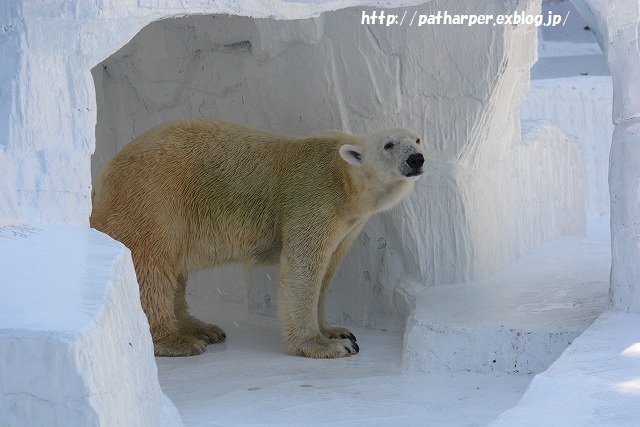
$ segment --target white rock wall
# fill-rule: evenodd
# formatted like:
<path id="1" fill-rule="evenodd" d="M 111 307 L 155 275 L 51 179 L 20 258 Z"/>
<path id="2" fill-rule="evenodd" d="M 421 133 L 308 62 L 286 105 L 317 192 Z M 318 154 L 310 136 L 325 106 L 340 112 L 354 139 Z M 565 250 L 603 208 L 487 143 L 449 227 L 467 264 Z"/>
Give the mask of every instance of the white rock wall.
<path id="1" fill-rule="evenodd" d="M 613 126 L 611 114 L 613 93 L 610 76 L 579 76 L 579 77 L 532 80 L 529 92 L 521 110 L 522 120 L 545 119 L 555 122 L 565 133 L 572 136 L 579 143 L 583 157 L 583 176 L 585 196 L 585 210 L 590 215 L 609 215 L 610 205 L 608 182 L 608 162 Z"/>
<path id="2" fill-rule="evenodd" d="M 97 148 L 92 160 L 93 176 L 128 141 L 153 125 L 171 119 L 196 116 L 223 118 L 281 134 L 306 135 L 333 128 L 362 132 L 381 127 L 408 126 L 422 132 L 431 149 L 430 172 L 419 184 L 415 196 L 391 213 L 372 219 L 338 273 L 331 303 L 331 318 L 377 327 L 401 327 L 415 292 L 425 286 L 460 282 L 488 275 L 531 247 L 557 235 L 584 231 L 583 203 L 572 193 L 583 185 L 573 171 L 581 159 L 567 144 L 564 158 L 568 164 L 550 174 L 540 169 L 536 151 L 521 144 L 518 108 L 527 92 L 529 67 L 535 58 L 535 27 L 481 26 L 473 28 L 450 26 L 392 28 L 360 25 L 361 9 L 347 9 L 300 21 L 276 21 L 223 16 L 196 16 L 157 22 L 148 26 L 119 51 L 93 69 L 98 102 Z M 251 312 L 273 314 L 276 269 L 248 272 L 232 267 L 220 271 L 203 273 L 191 277 L 191 308 L 202 317 L 220 321 L 210 307 L 247 302 Z M 410 13 L 433 13 L 445 9 L 452 13 L 509 13 L 524 6 L 519 3 L 438 2 L 407 9 Z M 531 173 L 540 175 L 533 182 Z"/>
<path id="3" fill-rule="evenodd" d="M 135 274 L 129 251 L 121 244 L 94 230 L 69 226 L 48 226 L 41 228 L 23 226 L 0 228 L 0 358 L 3 368 L 0 374 L 0 425 L 7 426 L 176 426 L 181 424 L 177 410 L 160 389 L 147 320 L 141 309 Z"/>
<path id="4" fill-rule="evenodd" d="M 546 236 L 529 234 L 523 240 L 510 233 L 518 227 L 512 207 L 521 202 L 512 184 L 500 189 L 506 196 L 492 199 L 490 194 L 504 177 L 495 168 L 495 160 L 511 161 L 509 144 L 518 142 L 517 107 L 521 99 L 532 52 L 526 49 L 531 31 L 521 27 L 474 28 L 472 34 L 461 28 L 428 28 L 424 32 L 388 31 L 376 27 L 349 36 L 366 50 L 354 54 L 342 39 L 359 27 L 350 20 L 344 27 L 324 17 L 276 33 L 266 25 L 255 24 L 264 44 L 258 51 L 275 55 L 257 58 L 265 64 L 281 56 L 304 68 L 288 50 L 302 51 L 304 46 L 322 45 L 331 61 L 321 63 L 324 74 L 326 100 L 336 100 L 320 119 L 304 128 L 293 121 L 263 122 L 266 126 L 303 134 L 330 125 L 355 131 L 392 124 L 418 127 L 436 142 L 431 180 L 413 199 L 393 214 L 377 217 L 346 264 L 365 259 L 366 270 L 342 268 L 338 282 L 359 282 L 364 303 L 353 312 L 358 321 L 370 324 L 395 324 L 417 290 L 430 283 L 447 283 L 482 275 L 514 257 L 515 251 Z M 86 230 L 90 208 L 90 156 L 95 147 L 96 99 L 90 70 L 125 44 L 146 24 L 159 19 L 197 13 L 304 19 L 326 10 L 362 3 L 386 8 L 391 2 L 262 1 L 198 0 L 85 1 L 81 0 L 19 0 L 0 3 L 0 182 L 0 228 L 11 225 L 63 223 L 81 225 L 56 239 L 73 264 L 87 254 L 81 241 L 68 237 Z M 96 401 L 102 394 L 82 393 L 83 383 L 117 390 L 133 402 L 137 398 L 126 392 L 156 385 L 150 362 L 140 355 L 129 360 L 118 355 L 109 356 L 116 329 L 130 325 L 132 317 L 143 318 L 138 307 L 122 313 L 111 305 L 120 294 L 131 298 L 134 286 L 125 291 L 112 282 L 113 295 L 106 291 L 88 311 L 93 324 L 79 340 L 60 345 L 58 333 L 30 334 L 15 327 L 3 328 L 1 352 L 12 368 L 25 360 L 41 374 L 34 383 L 45 395 L 41 398 L 25 392 L 23 383 L 10 376 L 21 371 L 3 370 L 2 403 L 12 402 L 2 413 L 11 424 L 22 411 L 49 421 L 58 414 L 63 425 L 116 422 L 113 408 L 126 403 L 113 400 Z M 614 287 L 612 297 L 620 308 L 637 310 L 637 255 L 632 242 L 638 234 L 631 220 L 636 213 L 633 182 L 635 121 L 638 99 L 632 77 L 638 56 L 628 49 L 638 13 L 618 13 L 602 37 L 613 46 L 608 57 L 613 72 L 617 104 L 613 120 L 621 123 L 614 159 L 627 160 L 614 175 L 614 192 L 619 191 L 618 210 L 613 209 L 614 241 Z M 505 2 L 443 2 L 425 7 L 468 13 L 489 8 L 494 13 L 525 7 L 514 0 Z M 13 284 L 21 270 L 13 247 L 4 243 L 3 284 Z M 63 384 L 37 384 L 54 373 L 66 373 L 70 395 L 47 393 Z M 163 397 L 156 393 L 149 403 L 155 425 L 161 424 Z M 48 268 L 22 270 L 49 273 L 49 279 L 67 278 L 70 269 L 54 274 L 55 264 L 41 263 Z M 52 243 L 45 240 L 26 252 L 27 257 L 52 250 Z M 289 102 L 299 79 L 289 79 L 281 101 Z M 140 368 L 144 372 L 122 387 L 120 375 Z M 115 270 L 107 275 L 118 282 L 132 281 L 130 262 L 125 277 Z M 288 107 L 294 114 L 303 111 L 306 119 L 317 116 L 317 104 L 305 110 Z M 15 304 L 3 298 L 3 312 L 15 317 Z M 606 7 L 598 2 L 589 2 L 602 22 Z M 544 229 L 552 235 L 562 232 L 563 225 L 555 223 Z M 222 88 L 229 83 L 225 76 L 201 75 L 202 79 L 222 80 Z M 637 11 L 637 3 L 629 0 L 619 10 Z M 352 75 L 377 83 L 363 87 Z M 273 97 L 259 100 L 272 109 Z M 241 51 L 247 46 L 241 43 L 227 47 Z M 257 312 L 264 308 L 259 297 L 254 305 Z M 136 417 L 141 408 L 122 411 Z M 78 298 L 78 289 L 71 289 L 69 299 Z M 84 279 L 96 276 L 96 269 L 91 268 Z M 263 86 L 252 86 L 254 98 Z M 90 311 L 103 303 L 106 311 Z M 176 420 L 170 410 L 164 420 Z M 48 357 L 57 351 L 65 357 Z M 276 69 L 286 76 L 287 67 Z"/>
<path id="5" fill-rule="evenodd" d="M 640 239 L 640 224 L 637 220 L 640 215 L 640 191 L 638 185 L 640 181 L 640 94 L 640 50 L 637 33 L 640 22 L 640 2 L 636 0 L 625 0 L 614 3 L 596 0 L 572 0 L 575 5 L 596 30 L 595 32 L 612 74 L 613 86 L 613 122 L 615 126 L 611 150 L 609 180 L 611 204 L 612 250 L 612 263 L 610 299 L 613 307 L 619 310 L 636 313 L 640 313 L 640 247 L 637 243 Z"/>
<path id="6" fill-rule="evenodd" d="M 285 109 L 293 120 L 247 123 L 302 134 L 326 127 L 342 127 L 355 131 L 388 124 L 414 126 L 436 141 L 430 178 L 413 199 L 391 214 L 377 217 L 363 234 L 339 275 L 333 315 L 376 326 L 396 325 L 415 294 L 427 284 L 453 282 L 487 274 L 541 239 L 567 231 L 567 217 L 571 233 L 581 228 L 575 205 L 564 221 L 552 221 L 542 234 L 532 233 L 526 225 L 536 209 L 515 210 L 515 205 L 530 208 L 521 190 L 498 165 L 511 162 L 520 143 L 517 116 L 533 54 L 527 48 L 531 30 L 523 27 L 473 28 L 473 34 L 462 28 L 432 28 L 413 33 L 372 28 L 357 35 L 352 19 L 346 27 L 323 17 L 276 32 L 267 25 L 256 24 L 264 55 L 258 62 L 268 63 L 296 52 L 324 45 L 326 55 L 334 60 L 321 63 L 324 75 L 312 76 L 321 80 L 329 105 Z M 90 156 L 95 147 L 96 97 L 90 70 L 124 45 L 146 24 L 159 19 L 197 13 L 304 19 L 326 10 L 360 3 L 386 7 L 392 2 L 317 2 L 201 0 L 186 3 L 180 0 L 105 1 L 64 0 L 0 2 L 0 191 L 0 227 L 19 224 L 68 223 L 87 227 L 90 208 Z M 614 77 L 616 135 L 612 154 L 612 217 L 614 254 L 612 301 L 623 310 L 638 311 L 637 230 L 636 164 L 637 106 L 637 52 L 634 34 L 637 23 L 638 2 L 629 0 L 615 5 L 586 1 L 603 31 L 599 31 L 600 43 L 611 48 L 606 52 Z M 3 370 L 2 404 L 10 396 L 12 405 L 1 413 L 13 422 L 18 410 L 52 417 L 59 411 L 65 412 L 64 425 L 89 423 L 99 419 L 110 423 L 116 414 L 94 400 L 99 396 L 80 392 L 84 380 L 96 387 L 117 387 L 118 373 L 134 370 L 143 357 L 135 357 L 131 368 L 120 356 L 92 361 L 94 349 L 101 350 L 116 335 L 111 328 L 142 314 L 137 307 L 126 313 L 126 320 L 111 318 L 119 313 L 111 306 L 107 313 L 94 314 L 96 336 L 86 336 L 79 345 L 67 341 L 67 356 L 50 360 L 41 349 L 63 352 L 55 333 L 43 336 L 3 329 L 1 350 L 10 367 L 22 365 L 17 353 L 40 358 L 29 366 L 52 366 L 45 373 L 66 372 L 74 398 L 52 405 L 62 396 L 56 393 L 35 399 L 17 386 L 24 386 Z M 270 272 L 247 273 L 247 282 L 263 284 L 249 287 L 249 307 L 256 312 L 269 312 L 272 302 L 264 284 L 274 279 Z M 439 2 L 422 10 L 456 9 L 466 13 L 492 8 L 493 13 L 526 7 L 514 0 L 505 2 Z M 20 272 L 13 248 L 2 243 L 8 249 L 1 271 L 10 279 Z M 61 253 L 82 246 L 70 230 L 55 241 L 62 242 Z M 143 384 L 158 385 L 149 370 L 127 385 L 130 392 Z M 294 85 L 305 80 L 287 79 L 283 98 L 275 100 L 287 104 L 297 92 Z M 251 87 L 254 105 L 267 101 L 262 108 L 272 110 L 272 97 L 257 100 L 263 80 Z M 214 294 L 243 305 L 246 294 L 221 291 Z M 353 54 L 342 38 L 348 36 L 366 50 Z M 200 75 L 222 83 L 216 87 L 234 88 L 223 75 Z M 27 257 L 52 249 L 48 241 L 27 251 Z M 364 87 L 356 81 L 364 76 L 379 84 Z M 15 317 L 15 304 L 5 304 L 2 311 Z M 364 302 L 355 308 L 346 306 L 346 299 Z M 294 124 L 299 111 L 304 112 L 305 123 Z M 87 253 L 79 251 L 68 260 L 77 261 Z M 155 70 L 159 86 L 167 76 Z M 227 47 L 241 51 L 247 46 L 241 43 Z M 100 301 L 106 304 L 114 298 L 106 293 Z M 343 288 L 358 282 L 356 293 Z M 83 379 L 71 373 L 82 366 Z M 223 66 L 233 71 L 233 61 L 225 61 Z M 152 407 L 164 399 L 156 393 Z M 535 172 L 535 163 L 526 162 L 526 168 Z M 327 115 L 313 122 L 318 110 Z M 236 281 L 238 275 L 232 271 L 226 278 Z M 158 405 L 151 419 L 158 420 Z M 286 66 L 276 70 L 286 76 Z M 547 181 L 538 187 L 544 193 Z M 347 267 L 362 264 L 362 270 Z M 194 103 L 190 113 L 200 110 Z M 113 280 L 121 276 L 112 270 Z"/>
<path id="7" fill-rule="evenodd" d="M 304 22 L 273 23 L 251 20 L 252 52 L 248 61 L 262 66 L 230 98 L 222 110 L 210 102 L 237 83 L 229 80 L 240 66 L 243 73 L 252 68 L 245 63 L 233 63 L 248 48 L 238 31 L 248 31 L 246 27 L 231 28 L 225 36 L 194 27 L 204 45 L 198 47 L 201 66 L 210 64 L 214 55 L 222 69 L 208 68 L 192 75 L 191 87 L 180 88 L 167 71 L 180 68 L 179 48 L 169 46 L 164 62 L 151 71 L 144 106 L 139 106 L 134 125 L 112 124 L 103 135 L 121 145 L 145 127 L 144 111 L 148 105 L 155 107 L 153 120 L 163 121 L 176 91 L 190 96 L 188 108 L 176 101 L 171 117 L 205 113 L 287 133 L 305 134 L 336 126 L 357 132 L 375 127 L 404 125 L 422 130 L 434 142 L 433 175 L 417 197 L 420 204 L 377 219 L 362 237 L 363 254 L 354 258 L 368 260 L 360 272 L 340 271 L 339 280 L 359 283 L 359 300 L 370 301 L 355 314 L 340 309 L 333 317 L 351 317 L 368 324 L 376 324 L 374 311 L 393 324 L 403 317 L 415 283 L 424 285 L 459 282 L 491 272 L 545 236 L 514 237 L 517 219 L 508 207 L 517 204 L 517 191 L 509 189 L 515 201 L 494 200 L 490 205 L 503 207 L 506 221 L 499 221 L 484 201 L 492 183 L 504 178 L 495 174 L 494 160 L 502 161 L 499 147 L 518 139 L 516 108 L 524 93 L 533 48 L 524 48 L 534 29 L 520 26 L 512 43 L 510 27 L 473 27 L 477 49 L 470 43 L 468 27 L 388 28 L 373 26 L 365 30 L 359 24 L 359 11 L 348 11 Z M 9 134 L 3 156 L 7 186 L 0 217 L 3 224 L 26 222 L 65 222 L 86 224 L 89 208 L 86 160 L 93 147 L 94 94 L 88 87 L 87 67 L 129 40 L 142 25 L 156 18 L 185 12 L 168 2 L 150 10 L 127 4 L 51 3 L 45 8 L 26 1 L 5 16 L 16 21 L 6 41 L 22 48 L 10 74 L 17 76 L 9 86 L 22 88 L 2 100 Z M 523 7 L 518 2 L 475 5 L 442 2 L 421 7 L 420 13 L 441 10 L 446 3 L 450 12 L 508 12 Z M 286 10 L 277 5 L 256 7 L 253 15 L 301 16 L 304 8 Z M 252 287 L 250 306 L 260 312 L 270 296 Z M 208 7 L 194 6 L 193 12 L 239 12 L 225 2 Z M 178 45 L 194 38 L 188 28 L 163 36 Z M 288 75 L 286 63 L 308 71 L 314 63 L 323 74 Z M 75 46 L 55 58 L 53 43 Z M 548 227 L 548 236 L 579 230 L 579 222 L 572 230 Z M 97 76 L 98 94 L 102 85 L 114 92 L 103 76 Z M 100 143 L 93 165 L 106 159 Z M 488 154 L 481 163 L 475 154 L 482 145 Z M 322 5 L 307 5 L 306 14 L 317 13 Z M 139 92 L 121 93 L 123 104 Z M 218 48 L 205 44 L 218 36 Z M 30 78 L 39 69 L 49 70 L 44 74 Z M 58 27 L 65 27 L 65 33 L 54 36 Z M 494 127 L 495 136 L 486 134 L 487 127 Z M 337 41 L 349 35 L 352 44 Z M 10 18 L 19 13 L 28 19 Z M 225 48 L 225 37 L 234 42 Z M 292 105 L 291 99 L 306 100 Z"/>
<path id="8" fill-rule="evenodd" d="M 9 426 L 56 425 L 64 426 L 109 425 L 180 425 L 180 420 L 175 408 L 160 391 L 148 329 L 140 306 L 130 256 L 121 246 L 87 229 L 90 206 L 90 156 L 94 149 L 96 116 L 95 94 L 90 69 L 123 45 L 146 24 L 160 18 L 193 13 L 230 13 L 287 18 L 308 17 L 332 6 L 326 3 L 244 2 L 242 8 L 233 1 L 183 3 L 179 0 L 130 2 L 122 1 L 17 0 L 0 4 L 0 193 L 0 355 L 4 368 L 0 376 L 0 424 Z M 49 228 L 51 223 L 73 224 L 81 227 Z M 42 234 L 31 225 L 42 227 Z"/>
<path id="9" fill-rule="evenodd" d="M 95 148 L 96 103 L 91 69 L 125 44 L 145 25 L 155 20 L 189 14 L 227 14 L 284 19 L 308 18 L 323 11 L 366 2 L 351 0 L 342 2 L 316 1 L 250 0 L 239 3 L 233 0 L 143 0 L 136 2 L 124 0 L 13 0 L 0 3 L 0 51 L 3 55 L 1 68 L 0 99 L 0 179 L 3 184 L 0 188 L 0 226 L 14 224 L 67 223 L 87 226 L 90 210 L 90 157 Z M 390 2 L 374 2 L 380 8 Z M 409 0 L 408 5 L 420 0 Z"/>

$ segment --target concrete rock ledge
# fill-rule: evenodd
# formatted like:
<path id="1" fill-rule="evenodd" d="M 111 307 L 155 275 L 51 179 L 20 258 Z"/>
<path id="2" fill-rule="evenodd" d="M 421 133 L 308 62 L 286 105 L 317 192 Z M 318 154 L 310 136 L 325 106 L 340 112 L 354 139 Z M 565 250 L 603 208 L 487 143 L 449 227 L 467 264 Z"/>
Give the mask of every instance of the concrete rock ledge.
<path id="1" fill-rule="evenodd" d="M 505 426 L 563 426 L 637 426 L 640 419 L 640 321 L 640 315 L 610 311 L 602 314 L 561 356 L 549 369 L 534 378 L 518 406 L 504 413 L 490 425 L 494 427 Z"/>
<path id="2" fill-rule="evenodd" d="M 0 425 L 7 426 L 125 426 L 176 426 L 182 424 L 177 410 L 160 389 L 147 321 L 141 309 L 133 265 L 128 251 L 123 245 L 92 229 L 70 226 L 48 226 L 44 229 L 23 226 L 0 228 L 0 362 L 5 368 L 0 373 Z"/>
<path id="3" fill-rule="evenodd" d="M 437 286 L 426 290 L 416 300 L 415 307 L 407 321 L 403 346 L 403 364 L 406 369 L 428 372 L 491 372 L 537 374 L 548 368 L 562 353 L 607 307 L 608 269 L 610 258 L 607 227 L 609 217 L 597 217 L 589 220 L 589 237 L 563 237 L 547 243 L 490 278 L 473 283 Z"/>

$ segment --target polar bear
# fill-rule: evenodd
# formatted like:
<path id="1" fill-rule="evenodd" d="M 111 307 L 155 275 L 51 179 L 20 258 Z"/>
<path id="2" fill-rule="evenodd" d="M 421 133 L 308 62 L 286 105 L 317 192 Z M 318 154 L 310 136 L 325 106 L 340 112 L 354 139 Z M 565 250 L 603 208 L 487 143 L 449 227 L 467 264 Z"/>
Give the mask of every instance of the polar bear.
<path id="1" fill-rule="evenodd" d="M 188 314 L 185 293 L 189 271 L 235 262 L 251 265 L 279 263 L 280 270 L 277 288 L 277 311 L 289 349 L 295 354 L 315 358 L 336 358 L 359 353 L 355 337 L 349 330 L 330 326 L 324 316 L 324 303 L 333 275 L 368 218 L 375 213 L 392 207 L 411 192 L 415 182 L 424 172 L 424 146 L 415 132 L 405 129 L 390 129 L 358 136 L 336 130 L 301 139 L 277 135 L 226 122 L 206 119 L 191 119 L 162 124 L 143 133 L 128 144 L 105 166 L 92 192 L 91 226 L 124 243 L 131 251 L 140 290 L 141 304 L 148 319 L 156 356 L 187 356 L 203 353 L 207 344 L 224 341 L 226 333 L 220 328 L 201 321 Z"/>

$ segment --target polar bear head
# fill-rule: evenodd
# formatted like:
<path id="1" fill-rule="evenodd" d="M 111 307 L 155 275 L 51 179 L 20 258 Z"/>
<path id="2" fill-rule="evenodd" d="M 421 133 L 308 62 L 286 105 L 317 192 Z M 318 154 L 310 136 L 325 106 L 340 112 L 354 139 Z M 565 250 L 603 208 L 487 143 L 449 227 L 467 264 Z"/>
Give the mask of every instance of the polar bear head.
<path id="1" fill-rule="evenodd" d="M 340 147 L 340 155 L 347 162 L 356 166 L 366 165 L 376 171 L 376 173 L 383 181 L 388 183 L 400 180 L 409 181 L 416 181 L 424 172 L 424 146 L 419 135 L 412 130 L 401 128 L 395 128 L 375 132 L 364 135 L 362 145 L 345 144 Z"/>

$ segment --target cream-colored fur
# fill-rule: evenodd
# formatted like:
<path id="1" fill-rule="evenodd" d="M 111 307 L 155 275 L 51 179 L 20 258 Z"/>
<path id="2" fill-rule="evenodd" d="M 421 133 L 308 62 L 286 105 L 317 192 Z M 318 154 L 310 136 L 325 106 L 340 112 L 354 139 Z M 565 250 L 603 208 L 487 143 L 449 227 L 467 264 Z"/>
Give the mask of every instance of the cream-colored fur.
<path id="1" fill-rule="evenodd" d="M 359 352 L 354 336 L 347 329 L 330 327 L 324 316 L 324 302 L 331 279 L 364 224 L 372 214 L 391 207 L 412 190 L 415 181 L 422 172 L 423 146 L 415 133 L 404 129 L 393 129 L 360 136 L 335 131 L 308 138 L 296 138 L 276 135 L 221 121 L 194 119 L 167 123 L 156 127 L 139 136 L 121 150 L 105 167 L 93 191 L 91 226 L 108 234 L 131 249 L 139 285 L 142 305 L 149 321 L 156 356 L 187 356 L 202 353 L 208 344 L 223 341 L 226 334 L 219 327 L 202 322 L 188 314 L 185 292 L 189 271 L 235 262 L 248 265 L 280 263 L 280 277 L 277 292 L 278 312 L 289 348 L 293 353 L 309 357 L 328 358 L 347 356 Z"/>

